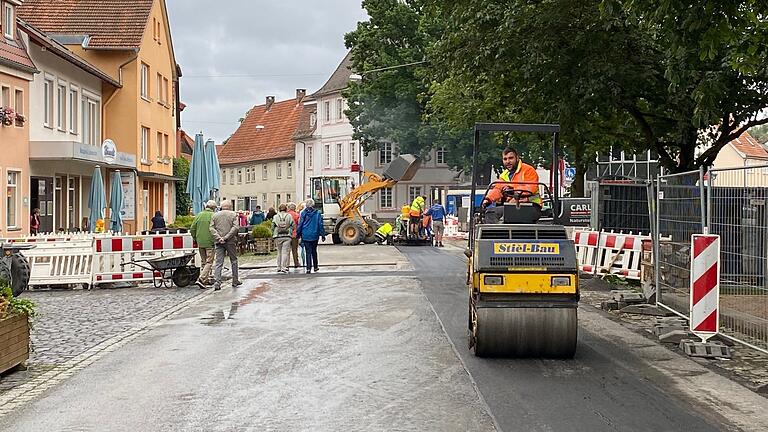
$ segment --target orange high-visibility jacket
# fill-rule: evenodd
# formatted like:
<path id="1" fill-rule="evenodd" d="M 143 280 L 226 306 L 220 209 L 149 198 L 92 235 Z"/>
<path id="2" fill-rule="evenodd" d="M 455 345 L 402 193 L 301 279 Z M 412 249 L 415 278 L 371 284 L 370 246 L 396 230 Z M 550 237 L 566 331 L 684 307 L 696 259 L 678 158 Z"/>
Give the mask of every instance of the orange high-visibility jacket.
<path id="1" fill-rule="evenodd" d="M 519 161 L 517 168 L 510 178 L 510 171 L 505 169 L 499 176 L 499 180 L 513 184 L 503 183 L 496 183 L 488 193 L 486 197 L 490 202 L 501 202 L 503 195 L 502 190 L 506 187 L 512 187 L 518 190 L 527 190 L 534 194 L 528 200 L 541 206 L 542 202 L 539 192 L 539 176 L 535 169 L 530 165 Z"/>

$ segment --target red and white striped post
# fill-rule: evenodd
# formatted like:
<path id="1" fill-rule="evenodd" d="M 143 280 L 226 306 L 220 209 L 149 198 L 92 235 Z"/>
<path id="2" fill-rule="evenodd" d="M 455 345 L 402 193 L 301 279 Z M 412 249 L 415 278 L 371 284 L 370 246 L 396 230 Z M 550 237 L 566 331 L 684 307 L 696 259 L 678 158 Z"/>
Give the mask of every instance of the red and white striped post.
<path id="1" fill-rule="evenodd" d="M 719 291 L 720 269 L 720 235 L 693 234 L 691 240 L 691 257 L 690 294 L 690 330 L 704 342 L 719 332 Z"/>

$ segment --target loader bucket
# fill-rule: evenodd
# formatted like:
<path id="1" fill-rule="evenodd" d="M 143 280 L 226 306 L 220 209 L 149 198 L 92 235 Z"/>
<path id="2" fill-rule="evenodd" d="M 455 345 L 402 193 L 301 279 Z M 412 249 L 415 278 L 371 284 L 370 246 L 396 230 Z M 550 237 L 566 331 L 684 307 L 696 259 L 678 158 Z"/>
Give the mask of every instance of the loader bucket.
<path id="1" fill-rule="evenodd" d="M 384 171 L 382 176 L 386 179 L 391 179 L 398 182 L 403 181 L 408 181 L 412 180 L 419 169 L 421 164 L 420 158 L 411 154 L 404 154 L 399 156 L 391 162 L 389 166 Z"/>

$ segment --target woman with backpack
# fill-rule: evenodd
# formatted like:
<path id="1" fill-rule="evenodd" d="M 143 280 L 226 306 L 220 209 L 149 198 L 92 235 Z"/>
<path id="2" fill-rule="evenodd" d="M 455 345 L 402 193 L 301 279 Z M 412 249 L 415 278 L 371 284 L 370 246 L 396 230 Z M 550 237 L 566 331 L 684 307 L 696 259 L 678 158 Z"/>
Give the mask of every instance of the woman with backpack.
<path id="1" fill-rule="evenodd" d="M 273 233 L 273 237 L 275 241 L 277 250 L 277 264 L 278 268 L 277 272 L 284 274 L 289 273 L 289 261 L 291 253 L 291 245 L 292 235 L 295 225 L 292 216 L 287 212 L 287 204 L 279 204 L 279 211 L 272 219 Z"/>
<path id="2" fill-rule="evenodd" d="M 327 235 L 323 225 L 323 221 L 322 214 L 315 209 L 315 201 L 309 198 L 306 202 L 306 207 L 300 216 L 299 226 L 296 234 L 304 246 L 306 253 L 306 273 L 310 274 L 314 269 L 315 273 L 319 270 L 318 265 L 318 256 L 317 252 L 318 242 L 320 238 L 324 241 Z"/>

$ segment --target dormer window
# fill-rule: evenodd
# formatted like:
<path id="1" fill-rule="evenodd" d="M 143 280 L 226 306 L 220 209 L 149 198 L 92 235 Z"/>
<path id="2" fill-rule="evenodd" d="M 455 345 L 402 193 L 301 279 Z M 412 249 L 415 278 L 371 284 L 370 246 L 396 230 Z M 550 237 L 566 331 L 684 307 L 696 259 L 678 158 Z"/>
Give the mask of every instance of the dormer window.
<path id="1" fill-rule="evenodd" d="M 3 20 L 2 24 L 4 36 L 9 39 L 14 39 L 13 32 L 14 34 L 14 25 L 15 21 L 14 14 L 14 9 L 12 4 L 5 2 L 3 9 Z"/>

